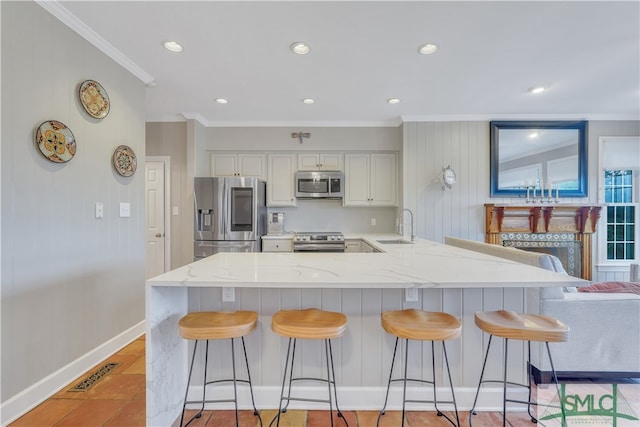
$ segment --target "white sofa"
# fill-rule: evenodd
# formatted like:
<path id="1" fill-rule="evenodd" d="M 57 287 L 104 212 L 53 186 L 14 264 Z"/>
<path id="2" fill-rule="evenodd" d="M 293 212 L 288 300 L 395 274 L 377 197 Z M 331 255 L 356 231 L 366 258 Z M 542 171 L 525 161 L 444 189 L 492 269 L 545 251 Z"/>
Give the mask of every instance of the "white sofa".
<path id="1" fill-rule="evenodd" d="M 621 293 L 584 293 L 571 289 L 553 288 L 527 288 L 526 299 L 527 312 L 551 316 L 565 322 L 570 328 L 570 337 L 568 342 L 553 345 L 551 349 L 555 368 L 559 377 L 564 379 L 575 378 L 607 379 L 640 377 L 640 295 Z M 444 241 L 447 244 L 555 271 L 566 273 L 559 259 L 551 255 L 447 236 Z M 542 352 L 544 346 L 532 346 L 532 371 L 536 382 L 548 382 L 550 373 L 548 358 Z"/>

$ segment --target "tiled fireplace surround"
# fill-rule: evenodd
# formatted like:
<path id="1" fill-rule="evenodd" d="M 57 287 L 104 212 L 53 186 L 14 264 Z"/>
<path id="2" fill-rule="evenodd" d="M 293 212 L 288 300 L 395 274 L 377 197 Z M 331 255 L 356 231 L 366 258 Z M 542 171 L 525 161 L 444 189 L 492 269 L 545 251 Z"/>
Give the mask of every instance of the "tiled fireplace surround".
<path id="1" fill-rule="evenodd" d="M 485 204 L 486 231 L 485 242 L 515 247 L 522 249 L 552 254 L 558 257 L 569 274 L 591 281 L 592 263 L 592 243 L 601 208 L 600 206 L 586 205 L 539 204 L 526 206 L 518 205 L 505 205 Z"/>

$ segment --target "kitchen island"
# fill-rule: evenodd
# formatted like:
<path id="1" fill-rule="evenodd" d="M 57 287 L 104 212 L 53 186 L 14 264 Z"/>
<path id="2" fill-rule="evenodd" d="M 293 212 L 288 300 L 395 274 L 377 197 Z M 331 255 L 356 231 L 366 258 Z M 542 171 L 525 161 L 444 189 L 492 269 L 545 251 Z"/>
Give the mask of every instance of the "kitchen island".
<path id="1" fill-rule="evenodd" d="M 380 327 L 381 311 L 409 308 L 448 312 L 460 318 L 463 325 L 462 338 L 447 344 L 456 396 L 460 408 L 470 407 L 480 371 L 484 337 L 474 324 L 473 315 L 476 311 L 502 309 L 525 311 L 525 288 L 547 286 L 575 286 L 585 282 L 580 279 L 463 249 L 425 240 L 408 243 L 378 243 L 384 240 L 395 241 L 399 236 L 365 236 L 357 236 L 384 252 L 380 253 L 221 253 L 148 280 L 146 301 L 147 337 L 147 426 L 169 426 L 179 417 L 186 384 L 189 345 L 177 333 L 177 321 L 189 311 L 253 309 L 259 313 L 259 327 L 246 338 L 258 408 L 276 408 L 279 393 L 286 341 L 270 331 L 270 318 L 277 310 L 313 307 L 342 312 L 348 317 L 348 331 L 333 345 L 341 409 L 377 409 L 381 407 L 394 341 Z M 317 376 L 321 369 L 320 343 L 311 341 L 300 348 L 304 376 Z M 430 345 L 414 344 L 409 363 L 414 376 L 430 378 Z M 212 374 L 229 373 L 228 345 L 214 346 Z M 518 349 L 514 346 L 510 353 L 514 361 L 509 370 L 522 380 L 525 372 L 524 348 Z M 499 406 L 500 391 L 484 393 L 479 403 L 480 409 L 494 409 Z M 500 358 L 496 357 L 487 367 L 489 374 L 500 373 Z M 417 288 L 416 301 L 406 301 L 406 288 Z M 323 393 L 327 387 L 309 387 L 307 391 Z M 241 394 L 241 404 L 249 402 L 247 394 Z M 398 403 L 396 399 L 389 402 L 392 409 Z"/>

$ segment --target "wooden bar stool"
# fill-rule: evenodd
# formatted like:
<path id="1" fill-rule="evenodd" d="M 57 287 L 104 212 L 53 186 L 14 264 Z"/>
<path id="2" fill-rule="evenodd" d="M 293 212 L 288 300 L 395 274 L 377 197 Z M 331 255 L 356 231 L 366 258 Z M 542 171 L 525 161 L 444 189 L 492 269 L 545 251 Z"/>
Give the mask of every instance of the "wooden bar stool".
<path id="1" fill-rule="evenodd" d="M 502 310 L 482 312 L 475 313 L 475 324 L 482 330 L 490 335 L 480 377 L 478 388 L 470 414 L 469 420 L 471 425 L 472 416 L 475 415 L 475 408 L 482 383 L 503 383 L 503 426 L 506 426 L 506 402 L 527 404 L 528 413 L 533 423 L 539 421 L 531 414 L 531 406 L 538 404 L 531 401 L 531 373 L 527 372 L 527 384 L 523 384 L 507 381 L 508 340 L 523 340 L 528 342 L 528 371 L 531 365 L 531 342 L 544 342 L 546 347 L 558 396 L 561 396 L 548 342 L 567 342 L 569 337 L 569 327 L 560 321 L 548 316 L 529 314 L 523 314 Z M 487 360 L 493 336 L 504 337 L 504 372 L 502 380 L 483 380 Z M 528 388 L 528 397 L 527 401 L 516 400 L 507 398 L 507 384 L 515 386 Z M 563 426 L 566 424 L 564 407 L 561 403 L 559 407 L 562 413 Z"/>
<path id="2" fill-rule="evenodd" d="M 289 338 L 287 354 L 284 369 L 282 388 L 278 412 L 270 424 L 277 420 L 276 426 L 279 426 L 281 413 L 285 413 L 291 400 L 300 401 L 329 403 L 331 426 L 333 426 L 333 403 L 331 389 L 333 385 L 333 396 L 335 400 L 337 415 L 343 419 L 344 423 L 349 426 L 338 405 L 331 339 L 338 338 L 344 334 L 347 324 L 347 317 L 341 313 L 325 311 L 312 308 L 304 310 L 281 310 L 273 315 L 271 327 L 274 333 Z M 297 339 L 324 339 L 324 350 L 327 368 L 327 378 L 294 378 L 293 373 L 296 345 Z M 301 380 L 308 381 L 320 381 L 328 384 L 328 400 L 295 397 L 291 396 L 292 382 Z M 287 377 L 289 377 L 287 393 L 285 397 L 285 386 L 287 382 Z M 283 409 L 283 402 L 287 403 Z"/>
<path id="3" fill-rule="evenodd" d="M 181 318 L 179 322 L 179 333 L 182 338 L 195 341 L 181 418 L 180 426 L 183 426 L 184 416 L 186 405 L 196 403 L 201 404 L 200 411 L 189 420 L 185 425 L 190 424 L 194 419 L 200 418 L 206 402 L 211 403 L 233 402 L 235 406 L 236 426 L 239 426 L 237 395 L 237 382 L 247 383 L 249 387 L 255 416 L 260 420 L 262 426 L 262 421 L 255 404 L 244 337 L 254 330 L 257 325 L 257 313 L 253 311 L 237 311 L 235 312 L 198 312 L 190 313 Z M 210 381 L 207 381 L 207 371 L 209 340 L 218 340 L 221 339 L 231 339 L 231 355 L 233 374 L 233 378 Z M 205 340 L 206 343 L 202 400 L 188 401 L 187 399 L 197 347 L 200 340 Z M 228 399 L 206 400 L 206 385 L 232 381 L 233 385 L 234 399 Z M 247 372 L 247 380 L 237 379 L 236 374 L 234 342 L 236 338 L 241 338 Z"/>
<path id="4" fill-rule="evenodd" d="M 449 314 L 441 312 L 430 312 L 413 309 L 383 312 L 381 316 L 381 323 L 384 330 L 390 334 L 396 337 L 388 384 L 383 408 L 378 417 L 377 424 L 379 425 L 381 417 L 385 414 L 391 383 L 397 381 L 403 381 L 402 427 L 404 425 L 406 403 L 434 403 L 438 416 L 444 416 L 452 425 L 460 426 L 457 408 L 446 350 L 445 341 L 459 338 L 461 331 L 461 325 L 458 319 Z M 408 378 L 407 373 L 408 364 L 409 340 L 431 341 L 433 381 Z M 436 392 L 435 369 L 435 341 L 441 341 L 452 397 L 451 401 L 438 401 Z M 430 384 L 433 386 L 433 400 L 413 400 L 407 399 L 406 392 L 408 381 Z M 392 379 L 393 371 L 400 337 L 405 340 L 405 349 L 404 372 L 403 377 Z M 456 416 L 455 422 L 437 408 L 438 403 L 452 403 Z"/>

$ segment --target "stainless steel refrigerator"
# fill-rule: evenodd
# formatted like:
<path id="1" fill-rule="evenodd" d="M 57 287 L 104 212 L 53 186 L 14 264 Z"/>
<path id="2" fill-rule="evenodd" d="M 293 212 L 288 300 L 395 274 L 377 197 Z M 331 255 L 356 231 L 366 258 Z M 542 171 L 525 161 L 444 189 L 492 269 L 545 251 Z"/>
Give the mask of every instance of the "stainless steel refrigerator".
<path id="1" fill-rule="evenodd" d="M 267 212 L 266 207 L 266 183 L 256 178 L 238 177 L 196 177 L 194 181 L 194 192 L 195 206 L 194 259 L 201 259 L 219 252 L 261 252 L 261 236 L 266 233 Z"/>

